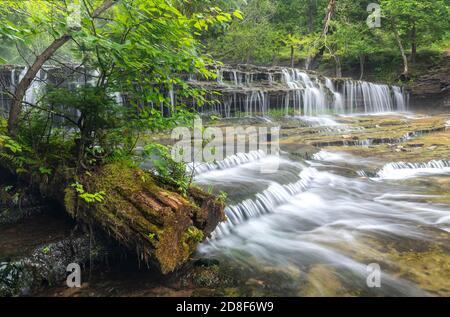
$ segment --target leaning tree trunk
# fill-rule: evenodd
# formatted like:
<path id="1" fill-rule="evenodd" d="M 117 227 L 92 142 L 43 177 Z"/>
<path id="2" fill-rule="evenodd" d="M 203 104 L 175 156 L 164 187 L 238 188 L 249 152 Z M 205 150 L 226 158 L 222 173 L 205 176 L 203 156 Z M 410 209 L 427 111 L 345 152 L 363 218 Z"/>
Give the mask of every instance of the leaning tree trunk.
<path id="1" fill-rule="evenodd" d="M 53 171 L 51 176 L 37 173 L 22 173 L 16 175 L 18 181 L 26 186 L 30 192 L 60 204 L 70 216 L 80 222 L 103 231 L 131 251 L 136 253 L 141 261 L 147 264 L 151 264 L 164 274 L 171 273 L 186 263 L 202 241 L 209 237 L 220 222 L 225 221 L 224 205 L 222 201 L 196 187 L 191 187 L 185 196 L 170 186 L 162 186 L 150 172 L 121 163 L 113 163 L 88 171 L 76 172 L 76 169 L 60 168 Z M 0 171 L 14 174 L 16 170 L 14 163 L 0 160 Z M 8 151 L 1 144 L 0 151 Z"/>
<path id="2" fill-rule="evenodd" d="M 8 131 L 13 137 L 16 133 L 16 128 L 18 119 L 22 110 L 23 99 L 32 82 L 43 65 L 65 44 L 72 38 L 69 34 L 65 34 L 54 40 L 41 54 L 36 57 L 36 59 L 18 85 L 15 90 L 11 107 L 8 119 Z M 103 13 L 114 5 L 118 0 L 105 0 L 100 6 L 95 9 L 91 16 L 92 19 L 96 19 Z"/>
<path id="3" fill-rule="evenodd" d="M 324 24 L 322 33 L 322 37 L 327 35 L 329 32 L 329 30 L 332 18 L 334 15 L 336 7 L 337 0 L 329 0 L 328 4 L 327 11 L 326 15 L 324 19 Z"/>
<path id="4" fill-rule="evenodd" d="M 12 104 L 10 109 L 8 121 L 8 130 L 10 134 L 15 135 L 17 121 L 21 112 L 22 108 L 23 99 L 32 82 L 41 68 L 55 52 L 71 39 L 71 35 L 66 34 L 61 37 L 55 40 L 41 55 L 37 56 L 36 60 L 29 69 L 16 88 L 15 91 Z"/>
<path id="5" fill-rule="evenodd" d="M 320 40 L 327 36 L 330 31 L 330 25 L 336 9 L 337 0 L 329 0 L 325 17 L 323 21 L 323 29 L 319 40 Z M 321 46 L 318 51 L 311 59 L 308 64 L 309 64 L 308 68 L 313 68 L 316 63 L 318 58 L 322 56 L 325 50 L 324 46 Z"/>
<path id="6" fill-rule="evenodd" d="M 407 56 L 406 56 L 404 48 L 399 34 L 395 23 L 395 20 L 392 21 L 392 26 L 395 37 L 401 54 L 403 60 L 403 64 L 404 68 L 403 71 L 402 76 L 404 79 L 408 79 L 409 77 L 409 69 Z"/>

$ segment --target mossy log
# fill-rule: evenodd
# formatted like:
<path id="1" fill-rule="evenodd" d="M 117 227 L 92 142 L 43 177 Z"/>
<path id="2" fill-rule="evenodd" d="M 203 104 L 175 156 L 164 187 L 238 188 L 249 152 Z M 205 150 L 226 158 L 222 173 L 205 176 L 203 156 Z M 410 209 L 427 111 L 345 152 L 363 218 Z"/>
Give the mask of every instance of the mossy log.
<path id="1" fill-rule="evenodd" d="M 199 243 L 206 239 L 219 223 L 225 220 L 224 205 L 214 197 L 197 188 L 191 188 L 186 196 L 168 187 L 164 188 L 153 178 L 152 174 L 139 168 L 119 163 L 106 165 L 89 171 L 77 172 L 76 169 L 64 168 L 55 169 L 51 175 L 28 171 L 15 175 L 16 168 L 7 162 L 0 160 L 0 168 L 2 179 L 8 174 L 14 183 L 43 198 L 59 202 L 72 217 L 89 225 L 94 228 L 101 228 L 120 243 L 132 251 L 136 251 L 140 259 L 147 264 L 155 264 L 163 274 L 172 272 L 187 262 L 190 256 L 196 249 Z M 86 193 L 95 193 L 104 192 L 104 199 L 91 203 L 86 202 L 72 185 L 77 180 Z M 6 150 L 0 144 L 0 151 Z"/>
<path id="2" fill-rule="evenodd" d="M 217 224 L 225 219 L 223 204 L 214 197 L 194 188 L 189 191 L 188 198 L 157 185 L 150 174 L 138 168 L 134 168 L 121 164 L 113 164 L 101 167 L 96 171 L 79 176 L 79 183 L 83 185 L 86 192 L 92 193 L 105 192 L 104 198 L 101 202 L 89 203 L 80 198 L 79 193 L 71 186 L 65 187 L 64 200 L 65 207 L 71 216 L 82 221 L 102 228 L 119 242 L 128 248 L 136 251 L 142 261 L 155 264 L 163 274 L 173 272 L 187 261 L 198 245 L 213 231 Z"/>

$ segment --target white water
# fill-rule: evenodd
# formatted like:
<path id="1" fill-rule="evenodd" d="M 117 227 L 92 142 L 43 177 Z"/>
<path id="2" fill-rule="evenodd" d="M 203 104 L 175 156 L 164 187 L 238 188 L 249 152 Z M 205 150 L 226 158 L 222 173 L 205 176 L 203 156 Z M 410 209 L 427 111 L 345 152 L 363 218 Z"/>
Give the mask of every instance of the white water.
<path id="1" fill-rule="evenodd" d="M 221 170 L 230 168 L 258 160 L 264 157 L 266 157 L 266 153 L 261 150 L 254 151 L 247 153 L 238 153 L 234 155 L 227 157 L 222 161 L 218 161 L 206 163 L 191 163 L 187 164 L 188 171 L 192 172 L 193 169 L 195 175 L 199 175 L 203 173 L 215 170 Z"/>
<path id="2" fill-rule="evenodd" d="M 300 180 L 294 183 L 283 185 L 274 182 L 264 191 L 256 195 L 255 199 L 248 199 L 236 205 L 228 206 L 225 211 L 228 221 L 219 225 L 212 234 L 212 238 L 218 238 L 231 232 L 232 228 L 250 219 L 253 219 L 264 214 L 271 213 L 276 207 L 288 202 L 292 199 L 294 195 L 298 194 L 305 190 L 314 177 L 316 170 L 312 169 L 305 169 L 299 174 Z"/>
<path id="3" fill-rule="evenodd" d="M 229 168 L 205 172 L 195 179 L 200 186 L 213 186 L 229 193 L 230 203 L 226 210 L 228 221 L 217 228 L 211 239 L 201 246 L 200 251 L 203 256 L 216 257 L 238 266 L 243 270 L 248 267 L 251 272 L 265 266 L 287 268 L 291 271 L 300 271 L 299 276 L 307 276 L 310 268 L 320 264 L 332 269 L 333 275 L 355 291 L 367 292 L 372 295 L 405 295 L 409 296 L 428 295 L 410 280 L 397 277 L 388 269 L 401 265 L 390 260 L 383 248 L 384 243 L 408 244 L 408 248 L 425 243 L 430 243 L 450 232 L 450 209 L 444 205 L 426 203 L 428 196 L 420 193 L 420 187 L 403 186 L 401 180 L 385 182 L 383 178 L 373 179 L 356 177 L 364 173 L 359 166 L 353 169 L 354 177 L 349 174 L 352 164 L 366 164 L 368 168 L 373 166 L 371 159 L 362 160 L 347 154 L 322 151 L 314 156 L 315 161 L 302 163 L 283 158 L 280 170 L 276 175 L 260 174 L 258 166 L 265 157 L 239 165 L 234 164 Z M 368 264 L 374 261 L 379 262 L 383 270 L 381 289 L 368 289 L 366 283 Z M 297 288 L 302 287 L 304 282 L 290 278 L 285 281 L 275 280 L 273 285 L 267 285 L 277 294 L 292 296 Z M 449 167 L 449 162 L 432 162 L 424 164 L 410 165 L 395 164 L 394 170 L 436 169 L 441 172 Z M 314 285 L 319 293 L 328 285 Z M 285 287 L 278 294 L 275 285 Z M 379 248 L 373 246 L 374 241 L 379 241 Z M 430 174 L 420 174 L 425 177 Z M 401 268 L 408 271 L 408 267 Z"/>
<path id="4" fill-rule="evenodd" d="M 348 164 L 355 166 L 368 165 L 373 166 L 379 164 L 376 159 L 368 158 L 356 157 L 350 154 L 343 152 L 330 152 L 325 150 L 321 150 L 321 151 L 317 153 L 312 156 L 313 160 L 321 162 Z M 308 163 L 313 166 L 315 166 L 319 163 L 313 161 Z M 318 166 L 323 166 L 322 164 Z"/>
<path id="5" fill-rule="evenodd" d="M 25 101 L 32 104 L 36 104 L 41 95 L 46 84 L 47 76 L 47 72 L 45 71 L 40 70 L 37 74 L 35 78 L 34 78 L 26 92 L 24 99 L 24 101 Z M 21 72 L 19 75 L 18 81 L 15 85 L 21 81 L 26 74 L 28 70 L 26 66 Z"/>
<path id="6" fill-rule="evenodd" d="M 252 116 L 259 114 L 264 116 L 271 110 L 284 110 L 286 114 L 295 114 L 305 116 L 317 116 L 327 114 L 377 113 L 398 111 L 403 112 L 408 109 L 408 95 L 399 87 L 345 79 L 335 82 L 330 78 L 315 76 L 297 69 L 283 68 L 277 82 L 273 73 L 267 73 L 267 81 L 256 81 L 252 73 L 244 73 L 234 69 L 217 69 L 217 83 L 227 88 L 223 91 L 223 102 L 213 107 L 214 111 L 226 117 L 231 117 L 239 115 Z M 227 81 L 224 80 L 224 72 L 227 72 Z M 284 96 L 280 95 L 280 90 L 285 91 Z M 274 84 L 280 88 L 273 89 Z M 242 92 L 236 97 L 238 90 Z M 229 89 L 233 93 L 227 93 Z M 262 86 L 269 84 L 266 88 Z"/>
<path id="7" fill-rule="evenodd" d="M 390 163 L 386 165 L 376 174 L 379 179 L 388 179 L 392 180 L 405 179 L 422 176 L 433 175 L 450 175 L 450 161 L 434 161 L 436 160 L 425 163 L 408 163 L 402 162 Z"/>
<path id="8" fill-rule="evenodd" d="M 312 117 L 329 114 L 377 113 L 397 111 L 406 111 L 408 107 L 408 96 L 400 87 L 384 85 L 346 79 L 338 82 L 329 78 L 312 75 L 297 69 L 283 68 L 278 74 L 267 72 L 267 79 L 261 80 L 251 72 L 244 72 L 233 69 L 225 69 L 217 68 L 217 83 L 224 88 L 221 104 L 214 104 L 202 111 L 213 111 L 227 118 L 239 115 L 250 116 L 267 116 L 271 110 L 284 110 L 285 113 Z M 25 96 L 27 102 L 34 103 L 38 100 L 46 81 L 47 71 L 40 71 L 33 81 Z M 167 111 L 171 111 L 176 105 L 177 101 L 176 88 L 171 88 L 166 92 L 167 102 Z M 25 74 L 28 69 L 24 68 L 20 75 L 19 81 Z M 124 102 L 117 93 L 115 97 L 119 103 Z M 165 105 L 161 105 L 163 113 Z M 10 75 L 14 78 L 14 72 Z M 94 73 L 92 81 L 96 77 Z M 191 75 L 190 80 L 194 80 Z"/>

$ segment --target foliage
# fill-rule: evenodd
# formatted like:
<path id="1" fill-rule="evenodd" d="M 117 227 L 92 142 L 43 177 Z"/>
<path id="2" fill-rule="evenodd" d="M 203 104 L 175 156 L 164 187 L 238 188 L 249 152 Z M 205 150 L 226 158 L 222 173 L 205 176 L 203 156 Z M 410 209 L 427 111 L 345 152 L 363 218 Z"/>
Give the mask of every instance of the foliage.
<path id="1" fill-rule="evenodd" d="M 418 55 L 422 47 L 431 47 L 440 52 L 448 49 L 449 21 L 448 1 L 442 0 L 425 1 L 415 0 L 381 0 L 382 18 L 380 28 L 369 28 L 366 22 L 369 15 L 368 5 L 374 1 L 364 0 L 337 0 L 329 34 L 323 37 L 321 33 L 328 0 L 249 0 L 246 4 L 240 3 L 235 5 L 244 13 L 244 21 L 236 20 L 220 34 L 215 34 L 208 40 L 208 47 L 214 57 L 231 63 L 280 64 L 288 65 L 291 58 L 291 48 L 294 49 L 295 64 L 303 63 L 309 58 L 323 51 L 322 65 L 329 67 L 329 63 L 335 63 L 349 71 L 357 65 L 366 62 L 374 74 L 383 76 L 385 80 L 390 79 L 390 72 L 398 72 L 398 64 L 402 62 L 399 49 L 392 27 L 392 20 L 398 29 L 402 43 L 412 61 L 416 50 Z M 386 68 L 377 70 L 377 62 L 383 56 L 389 56 Z"/>
<path id="2" fill-rule="evenodd" d="M 19 173 L 23 171 L 24 164 L 27 160 L 27 158 L 24 154 L 24 147 L 18 142 L 9 136 L 6 132 L 6 124 L 0 118 L 0 163 L 5 167 L 7 167 L 14 172 Z"/>
<path id="3" fill-rule="evenodd" d="M 89 204 L 97 203 L 101 203 L 104 201 L 106 193 L 103 191 L 98 192 L 94 193 L 90 193 L 85 190 L 83 185 L 77 182 L 70 185 L 73 187 L 77 193 L 79 197 L 80 198 L 84 201 Z"/>
<path id="4" fill-rule="evenodd" d="M 234 19 L 243 19 L 239 11 L 225 11 L 212 3 L 198 2 L 199 6 L 190 6 L 190 1 L 152 0 L 120 0 L 99 16 L 94 16 L 95 9 L 101 7 L 105 0 L 88 0 L 69 2 L 62 0 L 49 1 L 34 0 L 30 1 L 3 1 L 0 10 L 0 43 L 1 62 L 16 62 L 16 57 L 20 55 L 20 64 L 29 64 L 53 42 L 67 35 L 71 40 L 48 60 L 47 65 L 64 63 L 74 74 L 82 74 L 84 81 L 75 86 L 48 86 L 44 95 L 33 104 L 26 104 L 26 110 L 21 113 L 17 137 L 3 135 L 1 141 L 7 151 L 2 151 L 3 159 L 13 160 L 19 169 L 26 165 L 30 172 L 50 176 L 58 167 L 73 167 L 86 169 L 116 160 L 129 161 L 141 133 L 165 130 L 190 120 L 194 111 L 186 107 L 184 100 L 193 100 L 199 107 L 205 103 L 204 90 L 187 85 L 185 73 L 196 74 L 200 77 L 210 78 L 216 75 L 206 66 L 213 63 L 209 56 L 202 53 L 201 35 L 213 28 L 223 28 Z M 185 189 L 186 185 L 181 174 L 172 172 L 160 174 Z M 127 107 L 117 100 L 118 91 L 127 100 Z M 18 48 L 12 59 L 10 47 Z M 72 13 L 78 4 L 79 16 Z"/>
<path id="5" fill-rule="evenodd" d="M 174 187 L 185 195 L 192 181 L 187 172 L 186 164 L 182 162 L 178 162 L 174 160 L 169 149 L 166 147 L 160 144 L 153 143 L 145 146 L 144 150 L 146 159 L 152 163 L 151 171 L 164 182 L 169 185 Z"/>
<path id="6" fill-rule="evenodd" d="M 187 233 L 188 240 L 196 244 L 202 242 L 204 238 L 204 236 L 203 232 L 194 226 L 192 226 L 188 228 Z"/>
<path id="7" fill-rule="evenodd" d="M 218 201 L 221 203 L 225 204 L 228 197 L 228 194 L 226 192 L 220 191 L 218 195 L 217 196 Z"/>

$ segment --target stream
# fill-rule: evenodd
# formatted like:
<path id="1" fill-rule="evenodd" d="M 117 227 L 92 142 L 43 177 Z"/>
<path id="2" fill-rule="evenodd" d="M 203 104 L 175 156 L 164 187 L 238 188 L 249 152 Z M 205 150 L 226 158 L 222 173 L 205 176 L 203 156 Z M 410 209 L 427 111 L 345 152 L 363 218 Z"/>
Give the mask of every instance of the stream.
<path id="1" fill-rule="evenodd" d="M 427 265 L 427 258 L 443 255 L 443 264 L 448 266 L 450 219 L 449 205 L 429 202 L 431 185 L 444 192 L 449 188 L 439 187 L 439 181 L 450 178 L 450 161 L 434 161 L 427 164 L 386 164 L 374 158 L 360 158 L 347 153 L 322 151 L 314 155 L 312 160 L 304 160 L 285 153 L 281 153 L 279 172 L 272 174 L 261 173 L 260 165 L 279 159 L 260 152 L 234 156 L 213 167 L 200 169 L 194 181 L 200 186 L 226 192 L 228 196 L 227 221 L 218 227 L 211 238 L 200 247 L 199 252 L 201 256 L 213 258 L 237 268 L 239 273 L 259 290 L 255 294 L 273 296 L 425 296 L 434 294 L 427 291 L 427 284 L 439 283 L 440 276 L 431 271 L 438 269 Z M 376 263 L 381 269 L 381 287 L 369 287 L 367 282 L 370 272 L 368 265 Z"/>

